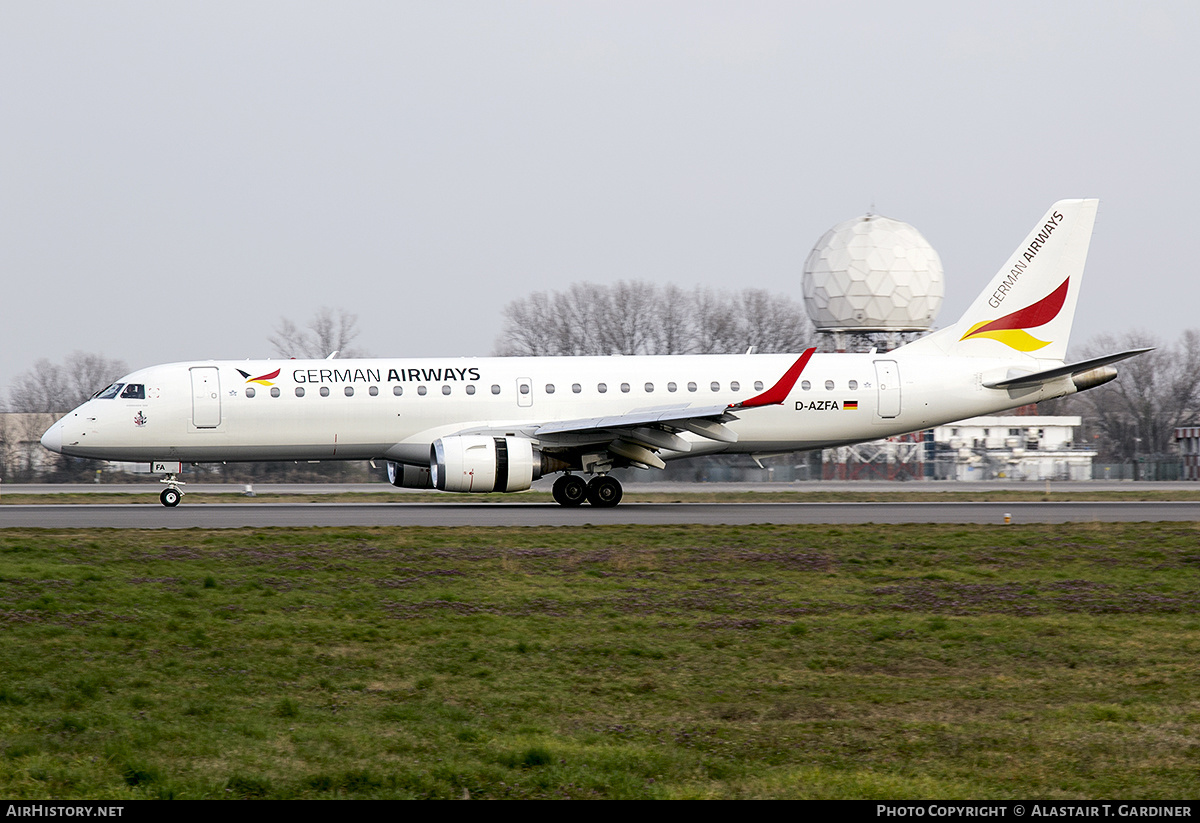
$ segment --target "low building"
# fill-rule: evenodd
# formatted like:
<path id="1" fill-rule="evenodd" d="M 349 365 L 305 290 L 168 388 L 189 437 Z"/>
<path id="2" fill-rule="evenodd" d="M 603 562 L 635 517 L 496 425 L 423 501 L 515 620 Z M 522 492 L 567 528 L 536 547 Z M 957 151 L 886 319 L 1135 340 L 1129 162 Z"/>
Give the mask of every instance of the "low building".
<path id="1" fill-rule="evenodd" d="M 1014 415 L 975 417 L 933 429 L 933 461 L 936 466 L 934 477 L 964 481 L 1000 479 L 1021 480 L 1092 480 L 1092 463 L 1098 452 L 1077 441 L 1076 433 L 1083 421 L 1080 416 L 1034 416 Z"/>
<path id="2" fill-rule="evenodd" d="M 52 470 L 57 464 L 58 456 L 44 448 L 40 441 L 42 434 L 62 415 L 50 413 L 1 413 L 0 418 L 0 479 L 7 481 L 32 479 Z"/>
<path id="3" fill-rule="evenodd" d="M 1200 480 L 1200 426 L 1190 426 L 1175 428 L 1175 439 L 1179 446 L 1181 454 L 1182 470 L 1182 479 L 1192 481 Z"/>

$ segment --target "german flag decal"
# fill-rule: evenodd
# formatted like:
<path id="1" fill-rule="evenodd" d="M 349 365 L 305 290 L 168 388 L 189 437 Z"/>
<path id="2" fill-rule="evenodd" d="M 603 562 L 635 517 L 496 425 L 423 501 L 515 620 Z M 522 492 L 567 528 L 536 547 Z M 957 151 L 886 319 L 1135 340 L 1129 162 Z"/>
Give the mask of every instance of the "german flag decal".
<path id="1" fill-rule="evenodd" d="M 848 400 L 843 402 L 843 410 L 858 410 L 858 400 Z"/>

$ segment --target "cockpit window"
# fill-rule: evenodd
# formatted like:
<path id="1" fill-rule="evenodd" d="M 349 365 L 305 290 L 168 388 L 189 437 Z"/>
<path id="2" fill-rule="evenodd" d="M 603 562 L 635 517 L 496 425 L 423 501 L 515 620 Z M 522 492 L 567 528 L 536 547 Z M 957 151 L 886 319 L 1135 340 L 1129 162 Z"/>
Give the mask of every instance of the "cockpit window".
<path id="1" fill-rule="evenodd" d="M 123 399 L 145 399 L 145 389 L 144 384 L 128 384 L 121 393 L 120 396 Z"/>
<path id="2" fill-rule="evenodd" d="M 126 384 L 120 383 L 114 383 L 95 395 L 95 399 L 111 399 L 117 397 L 122 388 Z"/>

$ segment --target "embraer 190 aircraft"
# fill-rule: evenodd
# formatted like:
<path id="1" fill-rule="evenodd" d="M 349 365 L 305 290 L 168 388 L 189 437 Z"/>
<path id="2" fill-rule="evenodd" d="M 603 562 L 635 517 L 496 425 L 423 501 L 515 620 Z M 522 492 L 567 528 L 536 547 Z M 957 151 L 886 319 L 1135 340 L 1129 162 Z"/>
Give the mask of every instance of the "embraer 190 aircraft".
<path id="1" fill-rule="evenodd" d="M 611 470 L 627 466 L 663 468 L 667 460 L 717 453 L 776 454 L 873 440 L 1082 391 L 1115 378 L 1113 363 L 1147 350 L 1135 350 L 1066 365 L 1065 356 L 1098 200 L 1064 200 L 1053 205 L 957 323 L 887 353 L 824 353 L 723 355 L 193 362 L 155 366 L 128 374 L 55 423 L 41 439 L 50 451 L 86 458 L 149 463 L 149 471 L 164 474 L 161 502 L 170 508 L 180 503 L 182 463 L 282 460 L 384 460 L 394 486 L 459 492 L 520 492 L 544 475 L 561 472 L 552 495 L 563 506 L 616 506 L 623 492 Z"/>

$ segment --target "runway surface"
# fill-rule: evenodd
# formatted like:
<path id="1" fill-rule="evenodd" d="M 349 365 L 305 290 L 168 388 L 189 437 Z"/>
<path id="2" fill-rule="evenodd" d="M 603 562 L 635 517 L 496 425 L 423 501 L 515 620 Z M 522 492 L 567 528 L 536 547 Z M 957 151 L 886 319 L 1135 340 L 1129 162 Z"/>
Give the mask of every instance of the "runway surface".
<path id="1" fill-rule="evenodd" d="M 187 504 L 169 510 L 155 503 L 134 504 L 6 505 L 0 508 L 0 528 L 196 528 L 406 526 L 479 526 L 526 527 L 594 524 L 689 525 L 920 523 L 1004 523 L 1007 516 L 1012 523 L 1200 521 L 1200 502 L 1058 502 L 1000 503 L 922 502 L 886 503 L 625 503 L 614 509 L 578 508 L 569 510 L 551 503 L 275 503 Z"/>
<path id="2" fill-rule="evenodd" d="M 626 493 L 661 493 L 678 494 L 710 492 L 754 493 L 777 492 L 804 493 L 839 492 L 898 492 L 947 493 L 1013 491 L 1060 493 L 1114 491 L 1200 491 L 1200 483 L 1183 481 L 1134 482 L 1130 481 L 995 481 L 973 482 L 933 481 L 846 481 L 711 483 L 685 482 L 651 482 L 622 480 Z M 155 480 L 141 483 L 0 484 L 0 494 L 119 493 L 156 496 L 164 486 Z M 251 486 L 256 494 L 419 494 L 425 490 L 399 489 L 385 482 L 367 483 L 258 483 Z M 188 493 L 239 494 L 245 490 L 246 484 L 189 481 L 184 488 Z M 550 492 L 554 477 L 535 481 L 533 491 Z"/>

